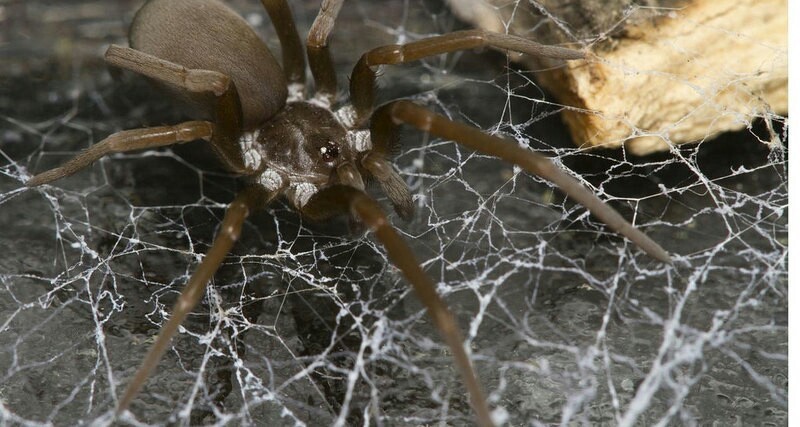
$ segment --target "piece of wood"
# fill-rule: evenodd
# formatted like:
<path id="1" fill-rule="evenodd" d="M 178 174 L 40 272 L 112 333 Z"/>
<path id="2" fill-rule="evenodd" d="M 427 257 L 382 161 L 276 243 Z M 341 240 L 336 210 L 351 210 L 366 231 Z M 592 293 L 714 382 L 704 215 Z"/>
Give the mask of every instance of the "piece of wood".
<path id="1" fill-rule="evenodd" d="M 745 128 L 755 119 L 785 115 L 788 110 L 788 0 L 651 0 L 634 4 L 629 0 L 601 2 L 594 0 L 563 2 L 552 0 L 510 2 L 506 0 L 448 0 L 455 13 L 463 19 L 483 28 L 528 37 L 541 42 L 586 49 L 593 55 L 589 61 L 575 61 L 559 64 L 536 58 L 519 58 L 532 70 L 545 70 L 536 73 L 541 84 L 568 108 L 562 113 L 574 140 L 580 146 L 625 147 L 631 153 L 641 155 L 669 149 L 671 145 L 708 139 L 722 132 Z"/>

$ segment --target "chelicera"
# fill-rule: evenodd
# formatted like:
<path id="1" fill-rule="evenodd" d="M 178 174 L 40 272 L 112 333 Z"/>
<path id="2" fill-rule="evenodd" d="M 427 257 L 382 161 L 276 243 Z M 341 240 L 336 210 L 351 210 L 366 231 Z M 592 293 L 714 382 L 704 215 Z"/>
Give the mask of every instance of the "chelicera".
<path id="1" fill-rule="evenodd" d="M 115 133 L 59 167 L 37 174 L 26 183 L 32 188 L 75 173 L 106 154 L 158 147 L 201 139 L 209 141 L 226 168 L 246 179 L 248 185 L 231 202 L 211 248 L 188 282 L 140 368 L 117 403 L 117 413 L 125 412 L 157 365 L 181 323 L 202 298 L 206 286 L 241 233 L 242 224 L 250 213 L 283 195 L 303 216 L 319 221 L 342 213 L 369 227 L 416 292 L 452 352 L 479 424 L 492 425 L 490 410 L 463 344 L 456 322 L 408 246 L 394 230 L 379 204 L 363 190 L 365 178 L 377 181 L 400 217 L 411 217 L 414 208 L 409 190 L 388 159 L 393 132 L 403 123 L 500 158 L 550 180 L 611 227 L 660 261 L 671 262 L 664 250 L 547 159 L 518 146 L 517 142 L 486 134 L 477 129 L 453 121 L 404 99 L 373 108 L 377 67 L 414 61 L 428 56 L 484 46 L 565 60 L 584 59 L 583 52 L 542 45 L 518 37 L 475 30 L 455 32 L 406 44 L 377 47 L 364 54 L 353 69 L 350 82 L 350 98 L 344 102 L 336 99 L 336 79 L 327 42 L 343 0 L 324 0 L 308 36 L 305 53 L 286 0 L 262 0 L 279 36 L 283 60 L 282 68 L 259 37 L 239 15 L 217 0 L 149 0 L 137 13 L 130 28 L 130 47 L 110 46 L 104 58 L 110 65 L 145 75 L 182 102 L 199 119 L 174 125 L 130 130 Z M 310 98 L 305 85 L 306 55 L 315 83 Z"/>

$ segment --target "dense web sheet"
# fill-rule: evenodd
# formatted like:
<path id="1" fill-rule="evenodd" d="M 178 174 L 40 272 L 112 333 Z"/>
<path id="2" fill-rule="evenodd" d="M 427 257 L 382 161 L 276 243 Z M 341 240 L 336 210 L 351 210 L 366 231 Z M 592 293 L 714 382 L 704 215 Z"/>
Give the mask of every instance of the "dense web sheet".
<path id="1" fill-rule="evenodd" d="M 413 190 L 417 212 L 409 224 L 392 216 L 459 319 L 498 420 L 514 424 L 610 424 L 787 423 L 787 131 L 784 118 L 770 111 L 746 130 L 644 158 L 630 158 L 621 152 L 584 152 L 572 146 L 556 114 L 562 109 L 535 85 L 536 72 L 518 69 L 497 52 L 455 54 L 385 71 L 381 79 L 381 100 L 405 96 L 454 118 L 515 139 L 562 165 L 674 254 L 675 266 L 660 265 L 605 228 L 544 181 L 501 162 L 411 130 L 405 131 L 396 164 Z M 0 2 L 0 53 L 0 273 L 0 421 L 28 425 L 109 422 L 115 399 L 133 375 L 180 290 L 206 250 L 238 182 L 223 171 L 202 142 L 164 150 L 110 156 L 75 176 L 32 191 L 22 185 L 31 175 L 61 163 L 81 149 L 118 130 L 176 122 L 181 118 L 167 99 L 132 75 L 115 82 L 98 59 L 109 42 L 124 43 L 125 28 L 140 3 L 127 1 L 17 2 Z M 326 425 L 335 422 L 357 425 L 470 424 L 473 416 L 447 349 L 406 284 L 369 234 L 349 236 L 346 221 L 311 225 L 280 202 L 247 220 L 243 236 L 131 409 L 140 423 Z M 409 41 L 461 27 L 437 1 L 347 1 L 331 43 L 342 85 L 360 52 L 380 44 Z M 272 31 L 258 1 L 231 2 L 266 36 Z M 292 2 L 303 34 L 313 19 L 317 2 Z"/>

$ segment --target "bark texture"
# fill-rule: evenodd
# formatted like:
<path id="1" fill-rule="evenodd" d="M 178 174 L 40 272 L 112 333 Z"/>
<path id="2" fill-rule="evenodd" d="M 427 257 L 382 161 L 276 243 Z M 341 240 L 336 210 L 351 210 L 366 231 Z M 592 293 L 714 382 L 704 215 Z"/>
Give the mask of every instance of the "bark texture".
<path id="1" fill-rule="evenodd" d="M 630 153 L 643 154 L 670 149 L 670 145 L 709 139 L 722 132 L 743 129 L 756 119 L 788 113 L 788 0 L 676 0 L 614 1 L 574 0 L 566 3 L 554 0 L 521 1 L 495 0 L 448 0 L 455 13 L 463 19 L 483 28 L 532 38 L 540 42 L 586 49 L 593 54 L 589 61 L 571 61 L 566 64 L 553 64 L 539 58 L 517 57 L 533 70 L 547 70 L 537 73 L 541 84 L 563 104 L 574 107 L 564 111 L 563 118 L 568 124 L 575 143 L 582 146 L 625 147 Z"/>

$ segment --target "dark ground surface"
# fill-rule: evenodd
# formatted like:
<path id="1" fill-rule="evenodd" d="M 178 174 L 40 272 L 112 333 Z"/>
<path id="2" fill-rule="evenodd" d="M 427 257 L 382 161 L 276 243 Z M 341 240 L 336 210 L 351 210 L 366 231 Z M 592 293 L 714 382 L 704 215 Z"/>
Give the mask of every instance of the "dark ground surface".
<path id="1" fill-rule="evenodd" d="M 382 78 L 382 100 L 406 96 L 472 124 L 513 135 L 572 169 L 676 256 L 674 267 L 660 266 L 599 225 L 546 184 L 506 165 L 408 130 L 396 161 L 414 192 L 419 211 L 409 224 L 395 218 L 467 331 L 477 367 L 498 415 L 514 425 L 549 424 L 785 425 L 787 377 L 787 137 L 776 116 L 774 139 L 765 123 L 694 146 L 642 159 L 629 159 L 619 152 L 582 153 L 572 148 L 552 105 L 539 102 L 545 96 L 529 81 L 536 73 L 509 70 L 503 54 L 484 52 L 436 58 L 420 65 L 388 69 Z M 40 189 L 24 190 L 23 178 L 53 166 L 114 131 L 182 120 L 170 101 L 131 74 L 114 81 L 100 60 L 108 43 L 124 43 L 125 29 L 140 1 L 0 1 L 0 339 L 0 420 L 12 424 L 109 423 L 114 401 L 135 370 L 179 290 L 205 250 L 237 186 L 200 142 L 164 151 L 113 156 L 76 175 Z M 281 203 L 249 219 L 243 238 L 216 278 L 208 300 L 197 309 L 132 410 L 142 423 L 328 425 L 339 417 L 352 425 L 470 424 L 470 411 L 447 352 L 415 299 L 369 235 L 349 237 L 345 223 L 308 224 Z M 331 42 L 344 89 L 349 68 L 365 49 L 396 41 L 401 28 L 414 38 L 460 27 L 437 1 L 382 2 L 349 0 Z M 271 28 L 257 1 L 236 0 L 233 5 L 267 35 Z M 292 2 L 302 32 L 313 19 L 317 2 Z"/>

